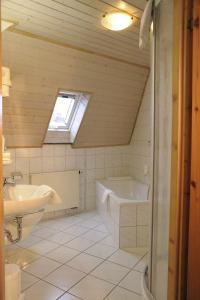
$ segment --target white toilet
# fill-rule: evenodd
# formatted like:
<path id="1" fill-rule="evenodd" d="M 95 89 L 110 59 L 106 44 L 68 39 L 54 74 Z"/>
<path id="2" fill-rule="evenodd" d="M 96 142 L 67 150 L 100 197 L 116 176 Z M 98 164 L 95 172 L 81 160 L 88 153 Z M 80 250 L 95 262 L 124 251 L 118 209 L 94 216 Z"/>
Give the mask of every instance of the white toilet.
<path id="1" fill-rule="evenodd" d="M 19 267 L 15 264 L 6 264 L 5 267 L 5 300 L 24 300 L 24 294 L 21 293 L 21 271 Z"/>
<path id="2" fill-rule="evenodd" d="M 148 274 L 147 276 L 148 270 L 148 266 L 146 266 L 145 271 L 142 277 L 141 283 L 142 295 L 142 300 L 155 300 L 151 293 L 150 292 L 148 288 L 148 282 L 147 284 L 148 279 L 147 278 Z"/>

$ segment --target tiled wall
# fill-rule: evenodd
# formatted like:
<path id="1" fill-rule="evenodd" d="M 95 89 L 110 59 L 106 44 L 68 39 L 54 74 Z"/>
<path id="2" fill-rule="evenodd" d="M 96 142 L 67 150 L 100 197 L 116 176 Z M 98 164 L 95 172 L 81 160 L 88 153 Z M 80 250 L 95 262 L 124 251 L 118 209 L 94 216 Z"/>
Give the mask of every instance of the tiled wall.
<path id="1" fill-rule="evenodd" d="M 72 149 L 70 145 L 44 145 L 43 148 L 10 149 L 12 156 L 12 164 L 4 167 L 4 176 L 9 176 L 12 171 L 20 171 L 24 174 L 23 182 L 28 183 L 29 181 L 29 174 L 36 173 L 61 171 L 75 169 L 81 169 L 80 182 L 80 201 L 82 208 L 91 209 L 95 208 L 95 180 L 109 176 L 125 176 L 129 174 L 130 146 L 126 146 L 101 148 L 77 149 Z"/>
<path id="2" fill-rule="evenodd" d="M 150 76 L 146 85 L 146 86 L 143 98 L 137 119 L 135 128 L 133 134 L 131 143 L 130 158 L 130 175 L 139 180 L 145 183 L 150 184 L 151 180 L 152 148 L 151 150 L 152 137 L 151 139 L 152 133 L 152 105 L 151 98 L 152 100 L 151 93 L 151 76 Z"/>

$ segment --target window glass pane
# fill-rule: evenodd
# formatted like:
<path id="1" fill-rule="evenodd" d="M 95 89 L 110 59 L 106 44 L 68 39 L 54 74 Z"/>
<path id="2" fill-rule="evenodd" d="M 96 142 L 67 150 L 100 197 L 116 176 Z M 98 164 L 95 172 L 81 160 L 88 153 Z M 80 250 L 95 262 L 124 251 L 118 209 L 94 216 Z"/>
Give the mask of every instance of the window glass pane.
<path id="1" fill-rule="evenodd" d="M 49 127 L 50 130 L 56 129 L 60 129 L 67 130 L 69 126 L 69 121 L 71 118 L 71 114 L 73 113 L 73 109 L 75 105 L 75 101 L 77 101 L 72 98 L 67 98 L 59 96 L 58 96 L 50 122 Z"/>

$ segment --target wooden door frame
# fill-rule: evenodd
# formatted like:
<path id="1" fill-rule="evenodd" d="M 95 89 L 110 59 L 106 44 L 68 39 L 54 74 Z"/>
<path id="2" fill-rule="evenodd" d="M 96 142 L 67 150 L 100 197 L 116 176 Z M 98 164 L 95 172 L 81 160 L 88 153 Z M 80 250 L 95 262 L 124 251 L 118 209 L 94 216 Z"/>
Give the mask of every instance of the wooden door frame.
<path id="1" fill-rule="evenodd" d="M 192 71 L 191 64 L 192 38 L 192 34 L 188 21 L 192 16 L 192 0 L 174 0 L 173 52 L 173 88 L 172 125 L 172 142 L 171 175 L 171 188 L 170 211 L 169 246 L 168 275 L 168 300 L 180 300 L 187 299 L 187 270 L 188 226 L 190 191 L 190 167 L 191 157 L 190 153 L 191 137 L 191 97 L 192 93 L 191 89 Z"/>
<path id="2" fill-rule="evenodd" d="M 5 279 L 4 260 L 4 219 L 3 200 L 3 173 L 2 154 L 2 44 L 1 33 L 0 35 L 0 300 L 4 300 L 5 298 Z M 1 22 L 0 24 L 0 33 L 1 31 Z"/>
<path id="3" fill-rule="evenodd" d="M 188 251 L 188 263 L 187 300 L 200 300 L 200 255 L 199 257 L 200 250 L 200 80 L 199 76 L 200 70 L 200 0 L 194 0 L 193 13 L 193 47 L 192 60 L 193 64 L 192 71 L 192 128 L 191 151 L 191 175 L 190 196 L 189 219 L 189 228 Z"/>

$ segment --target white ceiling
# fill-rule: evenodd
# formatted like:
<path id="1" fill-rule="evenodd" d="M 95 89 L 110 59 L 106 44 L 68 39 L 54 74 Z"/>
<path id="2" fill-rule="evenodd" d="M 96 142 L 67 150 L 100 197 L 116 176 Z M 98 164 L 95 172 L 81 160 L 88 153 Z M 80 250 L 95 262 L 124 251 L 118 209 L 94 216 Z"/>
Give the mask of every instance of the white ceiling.
<path id="1" fill-rule="evenodd" d="M 24 34 L 31 34 L 40 38 L 48 40 L 52 42 L 94 53 L 130 63 L 145 66 L 149 66 L 149 49 L 142 51 L 138 49 L 139 22 L 146 0 L 127 0 L 123 1 L 119 0 L 1 0 L 1 10 L 2 18 L 6 20 L 11 20 L 17 24 L 12 30 Z M 107 30 L 101 26 L 101 19 L 103 14 L 107 12 L 119 10 L 123 10 L 133 15 L 137 18 L 137 23 L 126 30 L 119 32 L 114 32 Z"/>

